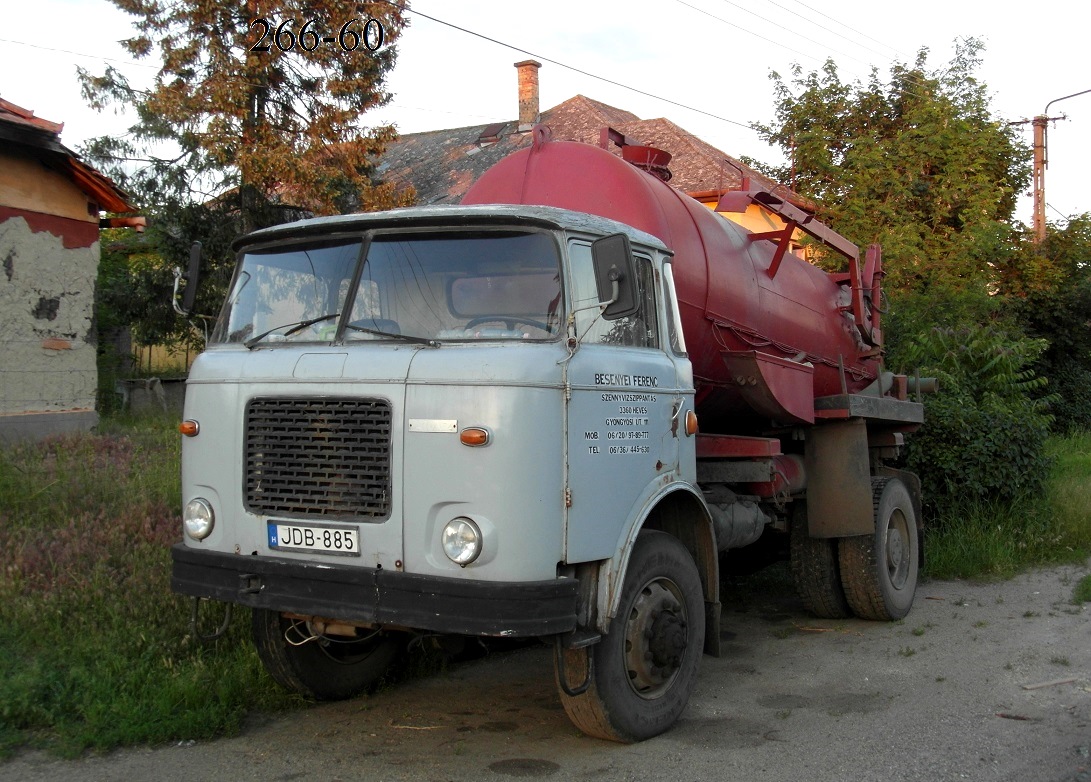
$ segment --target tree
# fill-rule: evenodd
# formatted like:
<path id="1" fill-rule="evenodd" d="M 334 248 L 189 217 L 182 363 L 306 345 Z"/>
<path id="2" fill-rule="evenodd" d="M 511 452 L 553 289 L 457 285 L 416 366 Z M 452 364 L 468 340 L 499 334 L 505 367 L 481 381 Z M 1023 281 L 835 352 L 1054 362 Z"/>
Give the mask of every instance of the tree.
<path id="1" fill-rule="evenodd" d="M 1038 362 L 1038 372 L 1050 380 L 1050 387 L 1057 397 L 1054 422 L 1058 431 L 1091 430 L 1091 212 L 1070 218 L 1063 226 L 1047 224 L 1047 239 L 1042 245 L 1031 243 L 1029 235 L 1008 263 L 999 268 L 998 292 L 1006 298 L 1012 311 L 1018 314 L 1029 334 L 1048 341 L 1048 347 Z"/>
<path id="2" fill-rule="evenodd" d="M 401 9 L 393 3 L 342 0 L 182 0 L 110 0 L 134 17 L 135 36 L 123 43 L 134 58 L 158 58 L 162 65 L 149 90 L 138 89 L 120 72 L 110 67 L 99 77 L 80 69 L 84 97 L 99 111 L 111 106 L 133 107 L 137 119 L 126 136 L 96 138 L 81 151 L 135 196 L 149 214 L 149 237 L 162 262 L 156 269 L 134 267 L 129 284 L 170 291 L 172 267 L 185 264 L 191 241 L 205 239 L 206 269 L 215 283 L 201 296 L 206 302 L 220 298 L 231 260 L 229 242 L 235 235 L 302 216 L 384 208 L 404 204 L 410 196 L 376 180 L 375 161 L 396 134 L 392 127 L 363 128 L 360 117 L 390 100 L 383 81 L 395 63 L 397 40 L 405 24 Z M 170 341 L 184 338 L 190 331 L 179 319 L 169 319 L 169 298 L 163 295 L 143 322 L 147 336 Z"/>
<path id="3" fill-rule="evenodd" d="M 772 73 L 777 101 L 775 124 L 755 126 L 765 140 L 781 149 L 789 163 L 781 167 L 763 166 L 765 172 L 819 203 L 819 217 L 858 244 L 882 243 L 888 288 L 927 293 L 938 286 L 956 290 L 981 284 L 990 277 L 993 263 L 1012 249 L 1011 220 L 1017 197 L 1029 178 L 1029 152 L 1012 127 L 991 117 L 986 87 L 974 77 L 982 45 L 973 38 L 959 42 L 953 61 L 938 72 L 926 70 L 927 49 L 921 49 L 912 67 L 895 63 L 885 84 L 874 69 L 867 84 L 842 82 L 834 62 L 828 60 L 820 72 L 805 73 L 794 65 L 790 82 Z"/>
<path id="4" fill-rule="evenodd" d="M 360 3 L 346 0 L 220 0 L 215 3 L 187 0 L 163 4 L 149 0 L 110 0 L 135 17 L 136 36 L 123 43 L 135 58 L 150 57 L 157 50 L 162 66 L 150 91 L 137 90 L 118 70 L 109 67 L 102 77 L 80 70 L 84 95 L 99 111 L 114 103 L 134 106 L 138 119 L 127 138 L 100 138 L 87 148 L 92 157 L 116 161 L 142 161 L 143 167 L 120 175 L 137 193 L 160 196 L 179 191 L 216 197 L 237 188 L 249 196 L 306 207 L 317 213 L 332 213 L 347 205 L 365 208 L 393 203 L 392 192 L 370 180 L 374 160 L 396 133 L 391 127 L 364 129 L 358 124 L 363 113 L 389 102 L 382 81 L 395 63 L 395 42 L 404 24 L 400 10 L 389 2 Z"/>

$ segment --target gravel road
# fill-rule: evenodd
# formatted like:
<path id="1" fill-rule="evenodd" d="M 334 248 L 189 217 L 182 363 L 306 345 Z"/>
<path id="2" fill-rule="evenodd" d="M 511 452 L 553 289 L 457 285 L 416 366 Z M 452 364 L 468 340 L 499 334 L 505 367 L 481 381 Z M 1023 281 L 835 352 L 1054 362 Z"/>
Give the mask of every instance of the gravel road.
<path id="1" fill-rule="evenodd" d="M 136 780 L 291 780 L 448 781 L 526 778 L 611 781 L 761 780 L 821 782 L 847 780 L 1000 780 L 1044 782 L 1091 782 L 1091 609 L 1070 604 L 1074 585 L 1089 567 L 1041 570 L 998 584 L 930 581 L 920 586 L 912 613 L 902 623 L 815 620 L 792 598 L 748 593 L 724 610 L 722 658 L 703 658 L 696 694 L 678 725 L 667 734 L 639 745 L 625 746 L 584 737 L 569 723 L 555 696 L 550 650 L 538 646 L 455 666 L 441 674 L 390 688 L 376 695 L 251 722 L 240 737 L 123 752 L 65 762 L 29 752 L 0 765 L 0 782 Z"/>

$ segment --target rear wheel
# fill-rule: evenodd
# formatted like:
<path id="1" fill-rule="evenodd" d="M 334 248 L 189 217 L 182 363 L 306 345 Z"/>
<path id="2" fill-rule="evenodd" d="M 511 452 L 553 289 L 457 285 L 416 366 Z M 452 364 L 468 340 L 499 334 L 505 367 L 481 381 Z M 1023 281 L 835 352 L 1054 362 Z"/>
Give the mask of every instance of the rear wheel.
<path id="1" fill-rule="evenodd" d="M 903 618 L 912 606 L 918 579 L 919 553 L 917 522 L 909 493 L 902 481 L 896 478 L 872 478 L 875 530 L 873 534 L 839 539 L 838 546 L 842 582 L 848 602 L 855 614 L 863 619 L 892 620 Z"/>
<path id="2" fill-rule="evenodd" d="M 805 501 L 794 502 L 790 525 L 790 566 L 796 590 L 807 609 L 821 618 L 845 618 L 853 615 L 842 585 L 836 539 L 811 537 L 809 533 Z"/>
<path id="3" fill-rule="evenodd" d="M 252 620 L 252 636 L 260 659 L 272 677 L 285 688 L 316 700 L 339 700 L 349 698 L 368 690 L 386 673 L 397 652 L 399 644 L 395 636 L 379 631 L 357 630 L 357 637 L 316 635 L 305 620 L 287 617 L 275 611 L 254 609 Z"/>
<path id="4" fill-rule="evenodd" d="M 563 651 L 563 666 L 558 664 L 557 677 L 566 676 L 569 689 L 586 680 L 588 660 L 594 662 L 587 691 L 572 697 L 559 685 L 562 704 L 571 720 L 585 733 L 609 740 L 632 742 L 646 739 L 668 730 L 682 713 L 693 690 L 704 639 L 704 599 L 697 569 L 689 552 L 676 538 L 659 531 L 646 531 L 638 537 L 626 573 L 618 615 L 612 620 L 611 629 L 594 648 Z"/>

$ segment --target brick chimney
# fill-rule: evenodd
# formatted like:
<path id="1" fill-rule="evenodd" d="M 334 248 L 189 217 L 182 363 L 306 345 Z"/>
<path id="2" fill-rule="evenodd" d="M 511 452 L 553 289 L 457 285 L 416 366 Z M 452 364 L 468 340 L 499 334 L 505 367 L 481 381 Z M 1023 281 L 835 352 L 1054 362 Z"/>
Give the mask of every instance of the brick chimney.
<path id="1" fill-rule="evenodd" d="M 523 132 L 530 131 L 539 119 L 539 96 L 538 73 L 541 63 L 534 60 L 526 60 L 515 63 L 518 74 L 518 105 L 519 109 L 518 122 L 518 131 Z"/>

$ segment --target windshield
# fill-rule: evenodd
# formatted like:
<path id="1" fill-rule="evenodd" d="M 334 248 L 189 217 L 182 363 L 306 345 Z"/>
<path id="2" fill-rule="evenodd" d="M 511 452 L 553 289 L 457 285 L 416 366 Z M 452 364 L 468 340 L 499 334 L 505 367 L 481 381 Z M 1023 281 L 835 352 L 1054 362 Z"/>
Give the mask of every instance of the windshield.
<path id="1" fill-rule="evenodd" d="M 231 290 L 213 335 L 213 342 L 243 342 L 251 346 L 282 342 L 321 342 L 395 339 L 453 341 L 493 339 L 538 340 L 555 338 L 562 330 L 560 263 L 555 241 L 546 233 L 506 231 L 464 231 L 460 232 L 384 233 L 334 242 L 293 244 L 247 251 L 240 259 Z M 366 258 L 360 259 L 361 247 L 367 246 Z"/>
<path id="2" fill-rule="evenodd" d="M 359 238 L 341 242 L 304 245 L 293 245 L 249 251 L 240 260 L 232 286 L 211 341 L 216 342 L 244 342 L 264 335 L 264 341 L 307 341 L 332 339 L 337 327 L 337 315 L 341 311 L 360 252 Z M 293 327 L 310 320 L 316 320 L 311 326 L 292 332 Z"/>

